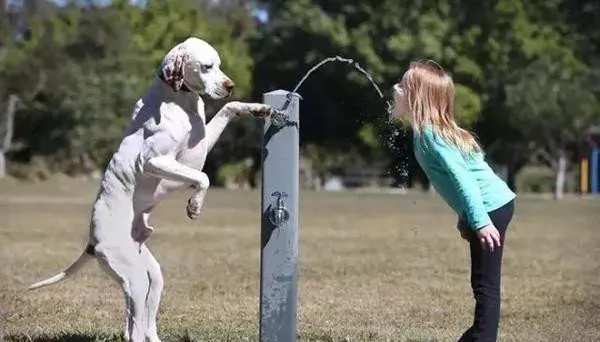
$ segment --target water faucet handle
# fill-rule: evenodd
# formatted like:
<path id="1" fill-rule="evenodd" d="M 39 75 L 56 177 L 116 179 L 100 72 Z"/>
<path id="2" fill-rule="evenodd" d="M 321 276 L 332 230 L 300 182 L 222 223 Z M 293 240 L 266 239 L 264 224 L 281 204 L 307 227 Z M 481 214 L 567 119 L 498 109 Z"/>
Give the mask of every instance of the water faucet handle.
<path id="1" fill-rule="evenodd" d="M 272 108 L 271 115 L 271 120 L 272 124 L 279 127 L 282 126 L 289 121 L 289 117 L 287 113 L 283 110 Z"/>

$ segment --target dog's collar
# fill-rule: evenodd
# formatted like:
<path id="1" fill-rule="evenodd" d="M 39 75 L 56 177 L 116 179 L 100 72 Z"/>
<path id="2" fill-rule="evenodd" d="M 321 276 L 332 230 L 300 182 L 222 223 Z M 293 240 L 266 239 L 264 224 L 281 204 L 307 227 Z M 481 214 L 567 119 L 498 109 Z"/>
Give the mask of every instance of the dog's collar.
<path id="1" fill-rule="evenodd" d="M 163 73 L 159 70 L 158 72 L 157 70 L 157 77 L 163 81 L 164 83 L 168 84 L 168 83 L 164 77 Z M 180 91 L 189 92 L 193 92 L 184 84 L 186 83 L 182 83 L 182 88 L 181 86 Z"/>

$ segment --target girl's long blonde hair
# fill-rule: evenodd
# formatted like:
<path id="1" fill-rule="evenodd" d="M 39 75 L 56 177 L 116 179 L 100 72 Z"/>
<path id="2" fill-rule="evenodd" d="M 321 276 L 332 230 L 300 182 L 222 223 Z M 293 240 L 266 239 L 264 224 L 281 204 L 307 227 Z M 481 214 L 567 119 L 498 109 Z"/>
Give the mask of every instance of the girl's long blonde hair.
<path id="1" fill-rule="evenodd" d="M 455 120 L 454 102 L 455 98 L 455 91 L 452 79 L 439 64 L 430 60 L 412 62 L 403 80 L 409 107 L 412 117 L 412 127 L 419 135 L 427 124 L 431 124 L 435 132 L 448 142 L 456 146 L 461 152 L 480 152 L 481 148 L 473 136 L 466 130 L 458 126 Z"/>

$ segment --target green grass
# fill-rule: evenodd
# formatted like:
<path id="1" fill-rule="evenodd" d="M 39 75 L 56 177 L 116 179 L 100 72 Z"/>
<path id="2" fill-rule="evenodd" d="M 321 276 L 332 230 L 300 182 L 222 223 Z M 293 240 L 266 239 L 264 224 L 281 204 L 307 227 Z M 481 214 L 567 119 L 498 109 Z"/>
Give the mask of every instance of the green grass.
<path id="1" fill-rule="evenodd" d="M 472 320 L 473 302 L 469 282 L 468 247 L 455 230 L 455 216 L 436 195 L 421 194 L 397 195 L 345 193 L 319 193 L 303 191 L 301 199 L 300 260 L 298 342 L 355 341 L 426 342 L 455 341 Z M 60 271 L 77 256 L 86 236 L 91 204 L 96 192 L 96 182 L 63 179 L 39 184 L 0 183 L 0 341 L 118 341 L 124 323 L 123 300 L 120 289 L 92 262 L 74 277 L 53 287 L 27 292 L 25 286 Z M 258 313 L 260 204 L 258 191 L 240 192 L 210 189 L 203 215 L 198 221 L 189 221 L 185 215 L 186 197 L 175 195 L 159 206 L 152 219 L 156 230 L 148 244 L 162 265 L 166 284 L 159 317 L 159 334 L 164 341 L 257 341 Z M 591 342 L 600 340 L 600 223 L 600 200 L 570 198 L 560 202 L 526 198 L 518 199 L 516 215 L 507 235 L 503 273 L 503 296 L 500 341 Z"/>

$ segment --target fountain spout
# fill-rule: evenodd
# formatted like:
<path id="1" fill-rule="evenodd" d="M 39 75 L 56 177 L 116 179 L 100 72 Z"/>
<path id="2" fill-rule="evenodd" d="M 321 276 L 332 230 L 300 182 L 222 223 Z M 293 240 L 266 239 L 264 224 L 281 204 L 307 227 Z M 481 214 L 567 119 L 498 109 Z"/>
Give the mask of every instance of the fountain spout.
<path id="1" fill-rule="evenodd" d="M 271 121 L 274 126 L 280 127 L 286 124 L 289 120 L 289 115 L 287 114 L 287 110 L 290 104 L 295 98 L 302 99 L 301 95 L 295 92 L 291 92 L 287 94 L 287 98 L 282 108 L 278 109 L 272 109 L 271 117 Z"/>

